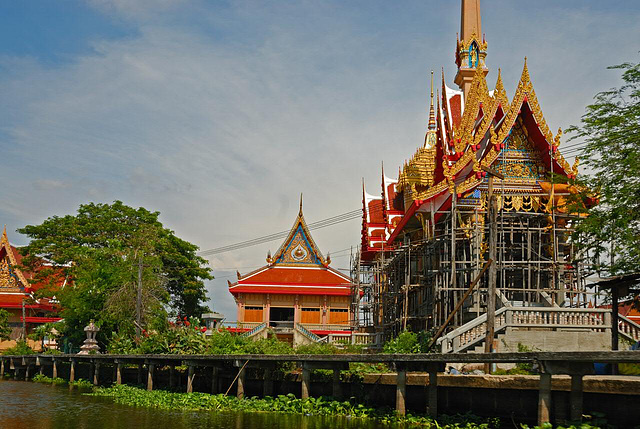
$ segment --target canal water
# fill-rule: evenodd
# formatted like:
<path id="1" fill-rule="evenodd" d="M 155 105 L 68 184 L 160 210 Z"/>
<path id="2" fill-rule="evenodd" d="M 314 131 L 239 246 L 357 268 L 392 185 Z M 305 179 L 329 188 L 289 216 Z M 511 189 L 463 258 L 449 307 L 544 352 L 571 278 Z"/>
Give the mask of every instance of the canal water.
<path id="1" fill-rule="evenodd" d="M 326 428 L 349 429 L 380 429 L 392 427 L 375 421 L 337 417 L 317 417 L 288 414 L 266 413 L 247 413 L 196 411 L 191 412 L 177 411 L 168 411 L 144 408 L 138 408 L 115 404 L 110 399 L 83 395 L 66 387 L 53 386 L 29 382 L 0 380 L 0 429 L 114 429 L 118 428 L 155 429 L 211 428 L 230 429 L 248 428 L 253 429 L 322 429 Z"/>

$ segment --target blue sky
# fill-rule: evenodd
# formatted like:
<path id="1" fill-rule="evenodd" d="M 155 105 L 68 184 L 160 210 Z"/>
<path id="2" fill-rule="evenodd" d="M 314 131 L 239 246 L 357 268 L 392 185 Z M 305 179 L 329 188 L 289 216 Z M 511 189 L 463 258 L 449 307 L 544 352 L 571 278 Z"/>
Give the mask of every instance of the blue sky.
<path id="1" fill-rule="evenodd" d="M 427 116 L 429 74 L 444 68 L 448 85 L 453 86 L 455 36 L 459 29 L 460 1 L 238 1 L 134 0 L 40 1 L 0 2 L 0 142 L 4 183 L 0 190 L 0 216 L 16 245 L 27 242 L 14 229 L 51 217 L 74 212 L 79 204 L 91 201 L 108 202 L 119 199 L 128 204 L 161 211 L 164 224 L 205 250 L 288 229 L 296 216 L 299 193 L 303 192 L 306 219 L 311 222 L 359 208 L 363 176 L 371 193 L 378 193 L 381 160 L 391 175 L 423 140 Z M 576 124 L 595 93 L 619 84 L 618 72 L 605 69 L 609 65 L 639 60 L 640 12 L 636 1 L 544 0 L 534 1 L 482 0 L 483 27 L 488 43 L 489 83 L 493 84 L 500 66 L 507 91 L 512 97 L 526 55 L 533 83 L 548 124 L 554 130 Z M 275 251 L 280 242 L 220 255 L 210 262 L 218 279 L 208 285 L 214 308 L 235 319 L 232 300 L 226 289 L 226 281 L 263 263 L 267 250 Z M 334 267 L 348 268 L 348 249 L 359 242 L 360 223 L 353 221 L 313 232 L 322 251 L 331 251 Z"/>

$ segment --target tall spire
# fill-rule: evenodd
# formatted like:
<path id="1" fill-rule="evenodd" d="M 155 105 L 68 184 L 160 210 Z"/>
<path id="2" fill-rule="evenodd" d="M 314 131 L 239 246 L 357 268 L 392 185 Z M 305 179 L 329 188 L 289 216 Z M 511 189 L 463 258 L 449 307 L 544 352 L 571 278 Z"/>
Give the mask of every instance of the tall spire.
<path id="1" fill-rule="evenodd" d="M 303 195 L 301 192 L 300 197 L 299 212 L 299 216 L 302 216 L 303 212 L 302 208 L 303 206 Z"/>
<path id="2" fill-rule="evenodd" d="M 461 15 L 461 25 L 460 36 L 462 41 L 467 41 L 474 34 L 479 40 L 482 36 L 481 25 L 480 0 L 462 0 Z"/>
<path id="3" fill-rule="evenodd" d="M 458 67 L 458 71 L 455 78 L 455 82 L 463 92 L 465 98 L 467 97 L 477 68 L 481 68 L 486 76 L 488 72 L 485 63 L 487 45 L 482 33 L 481 23 L 480 0 L 461 0 L 461 29 L 457 43 L 456 56 L 456 63 Z"/>
<path id="4" fill-rule="evenodd" d="M 429 116 L 428 129 L 431 130 L 435 129 L 436 125 L 434 106 L 434 90 L 433 83 L 434 73 L 432 69 L 431 74 L 431 80 L 430 101 L 430 112 Z"/>

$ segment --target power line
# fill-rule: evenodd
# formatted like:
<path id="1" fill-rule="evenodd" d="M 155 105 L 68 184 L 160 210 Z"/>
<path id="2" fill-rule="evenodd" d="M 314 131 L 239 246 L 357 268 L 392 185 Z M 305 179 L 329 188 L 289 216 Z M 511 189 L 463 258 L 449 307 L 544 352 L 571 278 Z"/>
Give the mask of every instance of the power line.
<path id="1" fill-rule="evenodd" d="M 256 238 L 220 247 L 198 252 L 202 256 L 208 256 L 241 249 L 248 247 L 257 245 L 284 238 L 289 234 L 290 230 L 286 230 L 280 232 L 261 237 Z M 362 214 L 362 209 L 357 209 L 315 222 L 307 225 L 310 230 L 313 230 L 335 225 L 344 222 L 356 219 L 361 218 Z"/>

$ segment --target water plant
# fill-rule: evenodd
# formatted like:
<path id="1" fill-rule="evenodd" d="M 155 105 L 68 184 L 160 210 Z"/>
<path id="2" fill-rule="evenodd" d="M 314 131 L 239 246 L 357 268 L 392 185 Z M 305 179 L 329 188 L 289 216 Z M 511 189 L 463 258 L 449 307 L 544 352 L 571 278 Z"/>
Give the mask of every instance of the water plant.
<path id="1" fill-rule="evenodd" d="M 57 377 L 54 378 L 46 376 L 42 374 L 37 374 L 33 376 L 31 380 L 35 382 L 46 384 L 61 385 L 66 385 L 67 381 L 61 378 Z"/>
<path id="2" fill-rule="evenodd" d="M 443 416 L 437 421 L 428 416 L 414 415 L 399 416 L 393 410 L 386 408 L 371 408 L 354 400 L 348 401 L 338 401 L 322 397 L 316 398 L 300 399 L 291 394 L 260 398 L 254 397 L 240 400 L 235 397 L 220 394 L 216 395 L 201 393 L 177 393 L 158 390 L 148 391 L 139 388 L 123 385 L 117 385 L 107 388 L 99 388 L 89 395 L 108 397 L 117 403 L 133 406 L 173 410 L 205 410 L 253 412 L 275 412 L 325 416 L 347 416 L 353 418 L 371 418 L 387 423 L 406 423 L 427 428 L 489 428 L 498 427 L 499 423 L 498 419 L 484 419 L 474 416 L 467 415 L 455 416 Z"/>

